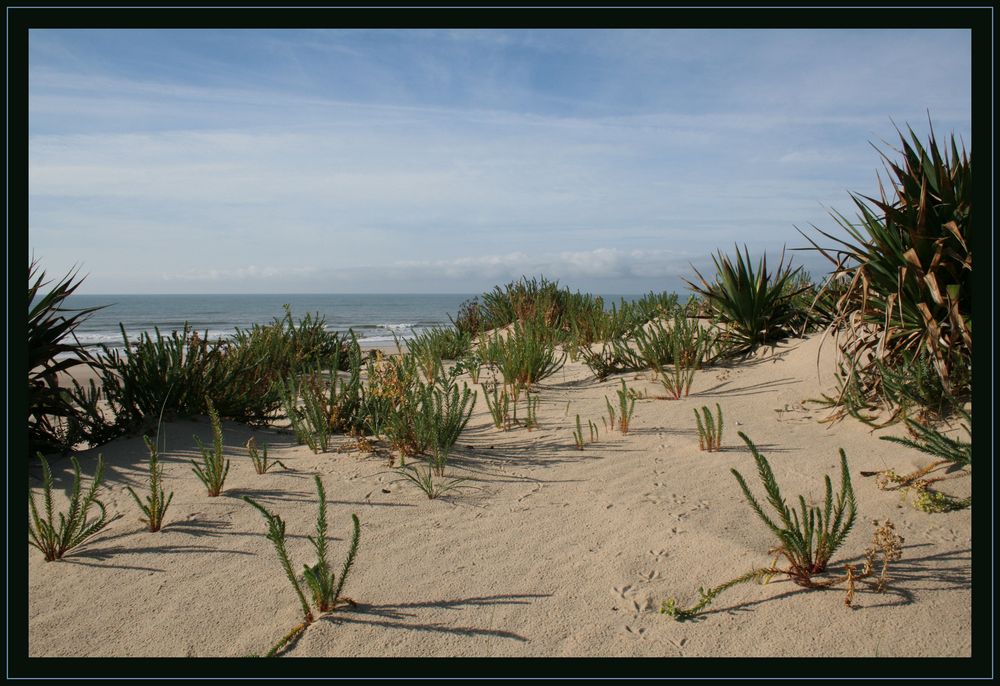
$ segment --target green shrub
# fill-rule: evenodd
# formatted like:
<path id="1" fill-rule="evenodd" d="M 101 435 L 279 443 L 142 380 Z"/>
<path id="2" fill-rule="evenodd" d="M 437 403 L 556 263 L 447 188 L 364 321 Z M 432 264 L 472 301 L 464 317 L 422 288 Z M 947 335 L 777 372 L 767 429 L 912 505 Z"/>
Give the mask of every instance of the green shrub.
<path id="1" fill-rule="evenodd" d="M 536 383 L 550 376 L 563 367 L 567 354 L 557 354 L 555 341 L 543 325 L 530 321 L 525 323 L 515 322 L 506 338 L 496 334 L 485 341 L 482 348 L 484 359 L 498 368 L 504 379 L 505 384 L 529 390 Z"/>
<path id="2" fill-rule="evenodd" d="M 224 457 L 222 432 L 220 419 L 210 399 L 205 398 L 213 434 L 213 445 L 211 449 L 207 448 L 198 436 L 193 437 L 202 456 L 202 466 L 192 459 L 193 471 L 206 487 L 209 497 L 217 497 L 221 492 L 230 467 L 230 461 Z"/>
<path id="3" fill-rule="evenodd" d="M 139 520 L 146 523 L 150 532 L 156 532 L 161 530 L 166 511 L 173 498 L 173 493 L 165 497 L 162 485 L 162 469 L 158 461 L 158 453 L 156 444 L 147 437 L 143 436 L 145 443 L 150 454 L 148 487 L 149 491 L 144 503 L 130 486 L 126 488 L 146 517 Z"/>
<path id="4" fill-rule="evenodd" d="M 93 421 L 101 415 L 89 413 L 79 405 L 67 389 L 59 386 L 59 374 L 84 364 L 96 368 L 100 365 L 86 348 L 76 340 L 75 331 L 87 318 L 103 307 L 76 309 L 66 307 L 66 301 L 83 282 L 82 278 L 77 281 L 75 271 L 68 273 L 43 295 L 40 290 L 49 285 L 35 260 L 28 267 L 28 327 L 27 336 L 28 358 L 28 446 L 30 452 L 55 452 L 70 449 L 77 438 L 103 443 L 105 426 L 102 420 Z M 76 422 L 76 435 L 68 436 L 69 422 Z"/>
<path id="5" fill-rule="evenodd" d="M 455 382 L 443 380 L 432 386 L 429 393 L 424 397 L 420 406 L 420 412 L 425 417 L 418 422 L 428 429 L 431 455 L 431 465 L 438 476 L 443 475 L 450 452 L 469 420 L 474 407 L 477 394 L 469 389 L 463 381 L 461 392 Z"/>
<path id="6" fill-rule="evenodd" d="M 284 318 L 276 318 L 270 325 L 257 325 L 245 330 L 236 329 L 234 337 L 210 342 L 186 326 L 164 337 L 157 328 L 154 337 L 144 332 L 136 343 L 130 343 L 123 326 L 124 351 L 103 346 L 106 358 L 102 378 L 105 394 L 124 430 L 149 428 L 161 412 L 168 416 L 198 416 L 206 413 L 205 397 L 212 397 L 220 415 L 245 423 L 265 424 L 275 420 L 282 405 L 282 383 L 290 376 L 303 374 L 318 367 L 341 369 L 360 357 L 360 348 L 353 334 L 347 339 L 327 331 L 324 318 L 307 315 L 296 326 L 289 309 L 286 305 Z"/>
<path id="7" fill-rule="evenodd" d="M 74 469 L 74 480 L 68 512 L 59 514 L 57 525 L 53 512 L 52 491 L 53 480 L 50 468 L 42 453 L 38 453 L 43 472 L 44 508 L 44 518 L 39 512 L 30 485 L 28 493 L 31 518 L 29 522 L 29 544 L 42 552 L 46 561 L 61 560 L 66 553 L 77 547 L 106 527 L 114 518 L 108 519 L 104 504 L 96 498 L 96 492 L 101 483 L 104 463 L 99 455 L 96 471 L 87 493 L 81 500 L 80 489 L 81 481 L 80 466 L 75 456 L 70 458 Z M 87 518 L 92 504 L 98 508 L 99 515 L 94 521 Z"/>
<path id="8" fill-rule="evenodd" d="M 443 360 L 461 360 L 471 348 L 472 336 L 468 333 L 463 333 L 454 328 L 448 329 L 435 327 L 429 330 L 416 335 L 407 342 L 407 349 L 416 359 L 424 372 L 425 378 L 432 379 L 440 375 L 443 370 L 442 366 Z"/>

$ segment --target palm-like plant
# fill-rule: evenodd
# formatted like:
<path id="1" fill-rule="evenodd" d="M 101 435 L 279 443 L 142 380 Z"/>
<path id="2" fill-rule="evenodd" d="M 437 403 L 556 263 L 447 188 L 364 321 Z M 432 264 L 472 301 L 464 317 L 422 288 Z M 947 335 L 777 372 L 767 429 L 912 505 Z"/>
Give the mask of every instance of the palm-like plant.
<path id="1" fill-rule="evenodd" d="M 758 346 L 791 334 L 797 318 L 796 297 L 808 287 L 790 288 L 802 268 L 792 269 L 790 262 L 786 264 L 783 250 L 775 273 L 768 270 L 766 255 L 762 257 L 755 269 L 751 264 L 747 247 L 745 245 L 742 255 L 737 246 L 735 262 L 720 251 L 713 259 L 717 270 L 716 282 L 710 283 L 695 269 L 701 285 L 686 281 L 692 289 L 705 298 L 711 309 L 720 322 L 728 325 L 727 337 L 734 347 L 734 352 L 750 352 Z"/>
<path id="2" fill-rule="evenodd" d="M 83 282 L 83 278 L 77 279 L 77 271 L 72 271 L 61 279 L 45 294 L 41 294 L 41 289 L 49 285 L 37 261 L 31 261 L 28 271 L 28 426 L 30 452 L 52 452 L 65 448 L 65 425 L 60 426 L 60 422 L 70 422 L 81 413 L 68 390 L 59 387 L 58 375 L 80 365 L 97 366 L 98 362 L 76 338 L 75 331 L 90 315 L 103 307 L 75 309 L 65 307 L 65 302 Z"/>
<path id="3" fill-rule="evenodd" d="M 845 332 L 840 348 L 850 360 L 868 360 L 860 370 L 871 379 L 871 392 L 878 389 L 877 363 L 891 364 L 922 351 L 929 353 L 947 389 L 956 366 L 971 366 L 972 325 L 971 312 L 971 246 L 967 240 L 971 217 L 972 170 L 969 154 L 957 147 L 954 137 L 942 151 L 932 131 L 926 148 L 909 128 L 910 141 L 897 128 L 902 144 L 902 162 L 896 162 L 880 151 L 889 177 L 891 194 L 887 194 L 879 178 L 880 199 L 851 194 L 859 218 L 855 224 L 836 211 L 831 215 L 848 236 L 846 240 L 817 229 L 824 236 L 838 245 L 824 249 L 806 235 L 811 245 L 835 266 L 829 282 L 839 285 L 833 324 Z"/>

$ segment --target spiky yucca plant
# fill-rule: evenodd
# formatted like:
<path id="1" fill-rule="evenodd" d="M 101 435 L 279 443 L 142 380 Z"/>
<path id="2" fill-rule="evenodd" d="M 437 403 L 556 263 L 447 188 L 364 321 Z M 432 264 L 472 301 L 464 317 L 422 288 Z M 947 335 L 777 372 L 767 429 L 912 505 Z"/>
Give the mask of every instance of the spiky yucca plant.
<path id="1" fill-rule="evenodd" d="M 927 351 L 946 388 L 950 388 L 955 367 L 971 366 L 972 331 L 971 282 L 972 259 L 970 242 L 972 178 L 971 159 L 963 147 L 960 152 L 953 137 L 942 150 L 931 129 L 926 147 L 909 127 L 909 141 L 899 129 L 902 161 L 896 161 L 880 150 L 890 182 L 888 193 L 879 178 L 880 199 L 850 194 L 858 213 L 856 223 L 835 211 L 831 215 L 849 238 L 843 239 L 818 229 L 819 234 L 836 243 L 835 247 L 822 247 L 807 237 L 807 241 L 835 267 L 828 283 L 840 284 L 833 323 L 842 333 L 840 347 L 847 359 L 858 360 L 870 393 L 879 392 L 879 375 L 875 373 L 877 363 L 894 365 L 905 356 Z M 952 388 L 955 394 L 966 392 L 968 388 Z"/>
<path id="2" fill-rule="evenodd" d="M 81 365 L 98 367 L 99 363 L 75 337 L 75 330 L 91 315 L 103 307 L 76 309 L 66 307 L 66 301 L 84 281 L 77 278 L 77 271 L 71 271 L 42 295 L 41 289 L 49 285 L 37 261 L 31 261 L 28 271 L 28 329 L 27 336 L 28 358 L 28 439 L 30 452 L 54 452 L 66 449 L 66 425 L 82 417 L 81 409 L 68 390 L 59 386 L 58 375 Z"/>
<path id="3" fill-rule="evenodd" d="M 161 530 L 165 514 L 173 497 L 173 491 L 166 498 L 162 486 L 162 469 L 158 461 L 158 452 L 156 444 L 147 437 L 143 436 L 145 443 L 150 454 L 149 469 L 149 493 L 143 502 L 131 487 L 126 488 L 146 517 L 139 520 L 146 523 L 150 532 L 156 532 Z"/>
<path id="4" fill-rule="evenodd" d="M 230 461 L 224 458 L 221 425 L 220 419 L 210 399 L 206 397 L 206 402 L 213 432 L 213 445 L 211 450 L 206 447 L 198 436 L 193 437 L 202 455 L 203 463 L 201 466 L 192 459 L 193 470 L 206 487 L 208 491 L 208 496 L 215 497 L 221 493 L 230 465 Z"/>
<path id="5" fill-rule="evenodd" d="M 734 352 L 751 352 L 758 346 L 792 334 L 797 315 L 795 299 L 806 287 L 795 289 L 789 288 L 799 274 L 801 267 L 792 270 L 790 263 L 786 265 L 784 250 L 774 273 L 768 270 L 766 255 L 762 256 L 755 270 L 751 263 L 748 250 L 744 245 L 743 255 L 737 246 L 735 262 L 720 251 L 713 259 L 717 270 L 716 282 L 710 283 L 694 268 L 701 285 L 686 281 L 692 289 L 705 298 L 718 320 L 729 327 L 724 335 Z"/>
<path id="6" fill-rule="evenodd" d="M 105 506 L 95 495 L 101 483 L 104 463 L 102 456 L 98 456 L 97 467 L 89 489 L 82 500 L 80 490 L 81 480 L 80 465 L 75 456 L 70 458 L 74 469 L 74 481 L 67 513 L 59 513 L 57 525 L 53 511 L 52 492 L 53 480 L 50 467 L 42 454 L 38 453 L 43 472 L 44 517 L 39 513 L 32 490 L 29 485 L 29 502 L 31 518 L 29 522 L 29 544 L 42 552 L 46 561 L 60 560 L 69 551 L 75 548 L 105 528 L 114 519 L 108 519 Z M 99 509 L 99 516 L 93 520 L 88 519 L 88 512 L 93 504 Z"/>

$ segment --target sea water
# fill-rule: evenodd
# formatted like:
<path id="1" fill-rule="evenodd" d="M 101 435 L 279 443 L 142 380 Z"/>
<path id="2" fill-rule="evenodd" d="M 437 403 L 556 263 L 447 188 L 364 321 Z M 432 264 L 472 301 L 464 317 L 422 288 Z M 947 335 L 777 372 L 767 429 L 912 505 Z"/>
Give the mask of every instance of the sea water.
<path id="1" fill-rule="evenodd" d="M 231 336 L 237 328 L 246 329 L 255 324 L 266 324 L 284 316 L 284 305 L 289 305 L 295 322 L 307 314 L 323 316 L 328 330 L 343 333 L 353 330 L 363 345 L 390 345 L 397 339 L 404 341 L 432 328 L 450 325 L 450 317 L 456 317 L 461 304 L 476 294 L 260 294 L 84 295 L 74 294 L 67 299 L 65 306 L 71 308 L 103 307 L 89 316 L 76 330 L 77 339 L 86 347 L 96 348 L 103 344 L 115 349 L 123 347 L 122 325 L 130 342 L 137 341 L 142 333 L 154 335 L 157 327 L 164 336 L 183 328 L 186 323 L 210 340 Z M 606 304 L 639 296 L 602 295 Z"/>

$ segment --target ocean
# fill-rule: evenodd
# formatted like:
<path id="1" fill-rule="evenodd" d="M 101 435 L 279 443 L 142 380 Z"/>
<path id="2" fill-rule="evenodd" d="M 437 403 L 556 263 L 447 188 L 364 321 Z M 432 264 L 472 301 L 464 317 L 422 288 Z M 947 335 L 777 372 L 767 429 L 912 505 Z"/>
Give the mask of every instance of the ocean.
<path id="1" fill-rule="evenodd" d="M 308 313 L 325 317 L 328 330 L 345 333 L 352 329 L 362 344 L 379 346 L 393 343 L 396 337 L 404 341 L 433 327 L 450 325 L 449 315 L 455 317 L 461 304 L 477 294 L 367 294 L 139 295 L 74 295 L 67 298 L 66 307 L 79 308 L 107 305 L 92 315 L 77 328 L 76 335 L 84 346 L 96 348 L 102 344 L 116 348 L 124 347 L 119 324 L 123 324 L 130 341 L 135 342 L 143 331 L 153 335 L 156 326 L 164 336 L 190 322 L 193 329 L 213 340 L 232 335 L 236 328 L 248 328 L 254 324 L 266 324 L 284 315 L 283 304 L 289 304 L 295 321 Z M 640 296 L 603 295 L 608 304 L 623 298 L 630 300 Z"/>

